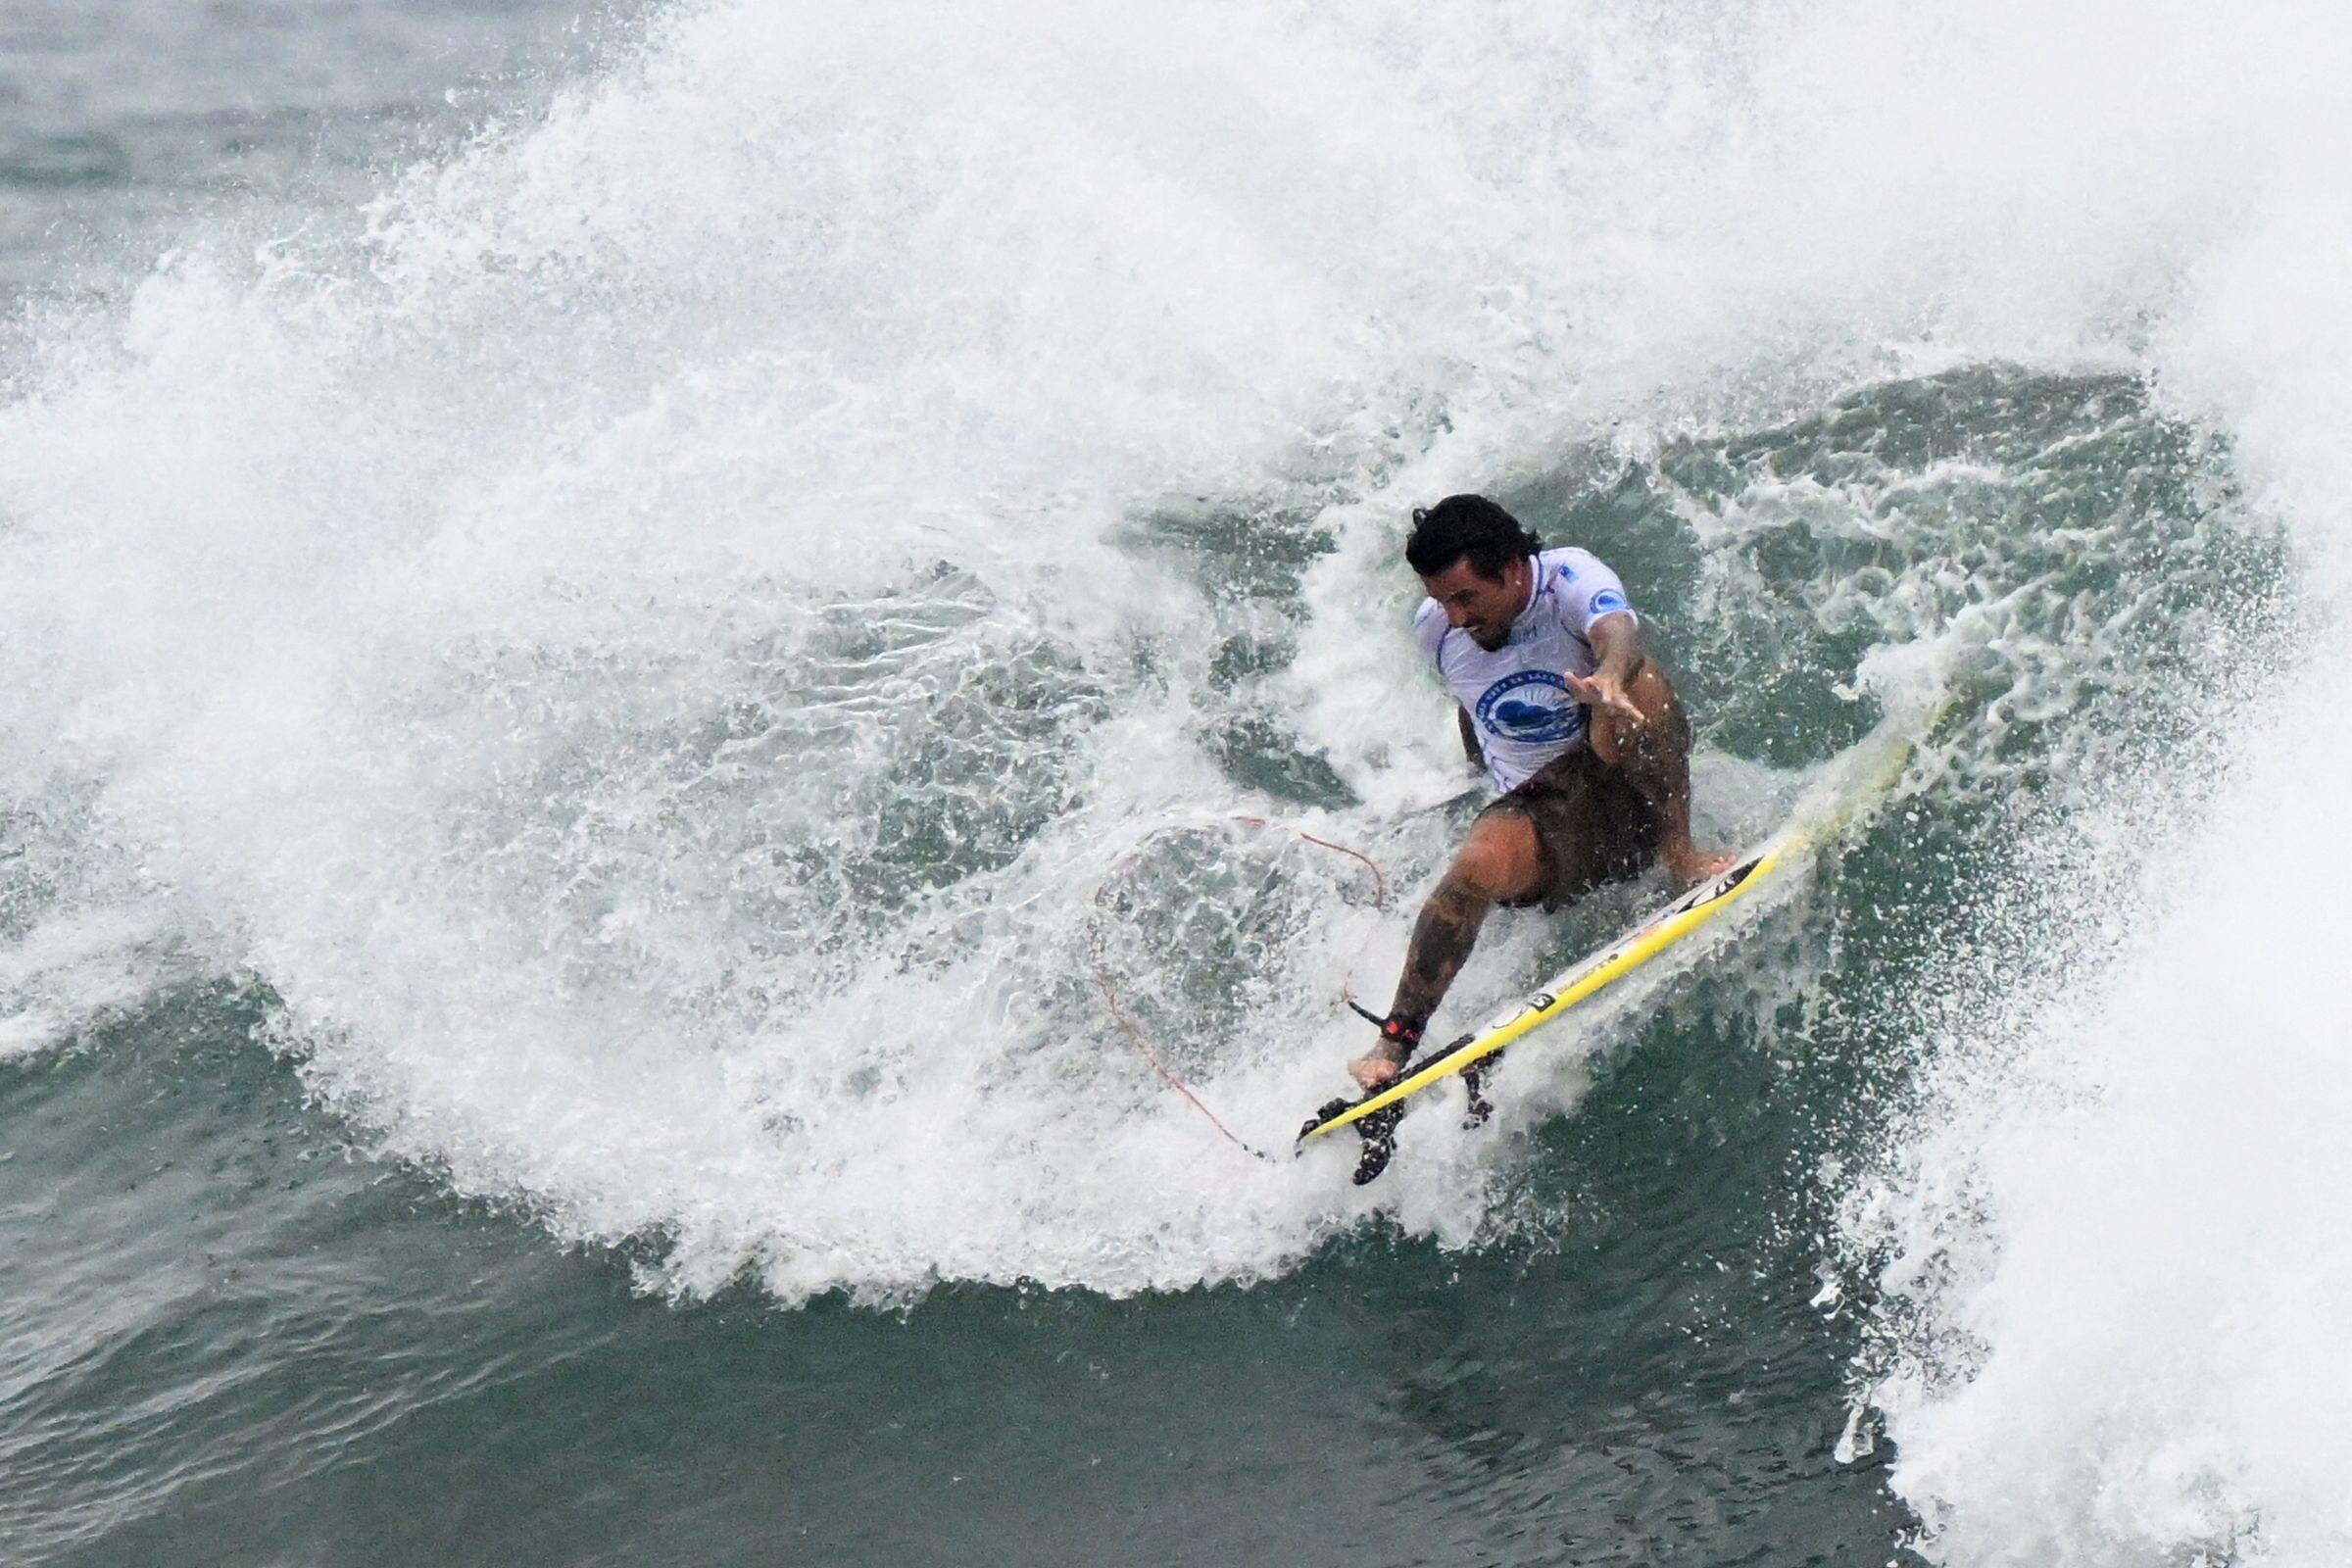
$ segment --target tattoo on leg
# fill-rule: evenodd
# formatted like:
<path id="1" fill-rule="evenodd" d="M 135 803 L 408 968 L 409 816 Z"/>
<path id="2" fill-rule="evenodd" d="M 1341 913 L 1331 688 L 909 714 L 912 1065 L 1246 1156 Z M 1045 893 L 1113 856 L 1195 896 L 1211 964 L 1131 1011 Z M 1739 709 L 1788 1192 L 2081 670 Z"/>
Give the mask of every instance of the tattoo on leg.
<path id="1" fill-rule="evenodd" d="M 1469 955 L 1492 905 L 1489 897 L 1449 875 L 1426 902 L 1416 924 L 1391 1013 L 1424 1021 L 1434 1012 Z"/>

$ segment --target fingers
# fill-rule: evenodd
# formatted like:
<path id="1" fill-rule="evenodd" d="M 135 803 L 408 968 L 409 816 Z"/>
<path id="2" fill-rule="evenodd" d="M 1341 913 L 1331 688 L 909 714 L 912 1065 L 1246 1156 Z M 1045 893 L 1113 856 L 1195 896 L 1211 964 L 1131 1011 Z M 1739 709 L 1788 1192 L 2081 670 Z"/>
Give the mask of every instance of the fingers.
<path id="1" fill-rule="evenodd" d="M 1648 717 L 1620 684 L 1599 674 L 1585 678 L 1562 670 L 1562 678 L 1569 692 L 1576 700 L 1608 715 L 1614 720 L 1636 727 L 1645 726 Z"/>
<path id="2" fill-rule="evenodd" d="M 1578 694 L 1580 701 L 1603 710 L 1627 722 L 1639 725 L 1644 721 L 1644 715 L 1627 693 L 1615 684 L 1595 677 L 1585 682 L 1586 691 Z"/>

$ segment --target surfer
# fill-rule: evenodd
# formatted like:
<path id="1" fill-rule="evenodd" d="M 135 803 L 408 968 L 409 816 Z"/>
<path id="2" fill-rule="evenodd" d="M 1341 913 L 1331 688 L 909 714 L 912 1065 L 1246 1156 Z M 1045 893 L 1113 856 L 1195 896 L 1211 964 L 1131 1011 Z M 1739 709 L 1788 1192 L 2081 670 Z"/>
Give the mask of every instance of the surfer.
<path id="1" fill-rule="evenodd" d="M 1480 495 L 1455 495 L 1415 513 L 1404 555 L 1428 593 L 1413 618 L 1415 637 L 1456 698 L 1459 735 L 1468 759 L 1498 790 L 1419 914 L 1393 1004 L 1373 1052 L 1348 1065 L 1357 1083 L 1370 1092 L 1394 1079 L 1470 953 L 1488 913 L 1496 905 L 1555 909 L 1601 885 L 1636 875 L 1654 861 L 1685 888 L 1731 868 L 1733 859 L 1697 848 L 1690 830 L 1689 723 L 1665 674 L 1644 649 L 1637 617 L 1615 573 L 1585 549 L 1547 549 L 1502 507 Z"/>

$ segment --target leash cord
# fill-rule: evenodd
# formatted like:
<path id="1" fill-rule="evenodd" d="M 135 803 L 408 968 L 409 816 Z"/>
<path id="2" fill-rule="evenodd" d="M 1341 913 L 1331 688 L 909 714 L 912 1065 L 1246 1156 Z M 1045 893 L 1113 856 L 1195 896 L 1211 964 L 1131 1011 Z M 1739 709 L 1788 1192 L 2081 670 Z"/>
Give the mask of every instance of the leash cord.
<path id="1" fill-rule="evenodd" d="M 1089 948 L 1094 976 L 1115 1023 L 1160 1078 L 1204 1116 L 1227 1141 L 1262 1161 L 1279 1164 L 1284 1161 L 1236 1135 L 1198 1095 L 1168 1068 L 1122 1004 L 1102 957 L 1100 922 L 1089 918 Z M 1375 908 L 1386 909 L 1389 901 L 1386 878 L 1375 861 L 1361 851 L 1293 828 L 1297 836 L 1308 844 L 1350 857 L 1363 864 L 1373 874 Z M 1271 829 L 1277 825 L 1262 817 L 1237 815 L 1232 820 L 1254 827 Z M 1093 902 L 1099 914 L 1107 884 L 1097 887 Z"/>

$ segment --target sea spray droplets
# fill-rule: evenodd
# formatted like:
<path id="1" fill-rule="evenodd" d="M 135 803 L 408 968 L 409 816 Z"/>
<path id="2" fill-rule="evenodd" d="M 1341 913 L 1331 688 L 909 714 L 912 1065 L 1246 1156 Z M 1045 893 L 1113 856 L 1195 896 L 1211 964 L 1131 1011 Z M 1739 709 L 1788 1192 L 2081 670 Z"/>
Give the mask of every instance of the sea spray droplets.
<path id="1" fill-rule="evenodd" d="M 658 1238 L 672 1285 L 710 1289 L 748 1265 L 788 1299 L 834 1288 L 902 1299 L 939 1279 L 1042 1279 L 1122 1291 L 1261 1275 L 1359 1218 L 1311 1169 L 1225 1171 L 1182 1102 L 1116 1069 L 1084 955 L 1090 899 L 1158 830 L 1268 808 L 1273 780 L 1414 887 L 1461 828 L 1446 716 L 1398 629 L 1412 594 L 1392 548 L 1412 502 L 1547 471 L 1571 446 L 1639 455 L 1725 441 L 1768 470 L 1779 423 L 1886 377 L 1886 341 L 1942 329 L 1945 356 L 2073 353 L 2088 318 L 2242 186 L 2232 166 L 2185 163 L 2181 211 L 2147 222 L 2090 211 L 2038 141 L 1904 170 L 1900 140 L 1834 133 L 1939 94 L 1848 69 L 1866 41 L 1836 12 L 1695 33 L 1642 10 L 1011 12 L 711 6 L 675 12 L 643 58 L 401 182 L 361 244 L 195 242 L 129 313 L 66 333 L 38 389 L 4 416 L 10 701 L 42 721 L 6 760 L 24 799 L 58 768 L 174 897 L 173 922 L 205 960 L 270 980 L 311 1084 L 381 1143 L 464 1190 L 526 1203 L 566 1239 Z M 1836 699 L 1883 642 L 1950 637 L 1976 658 L 2062 648 L 2061 602 L 2104 624 L 2115 605 L 2002 544 L 2031 514 L 1975 519 L 2008 485 L 1892 454 L 1881 465 L 1925 512 L 1938 483 L 1954 518 L 1907 545 L 1871 472 L 1817 477 L 1809 522 L 1784 529 L 1758 473 L 1753 584 L 1786 610 L 1787 717 L 1753 698 L 1774 671 L 1738 640 L 1704 648 L 1724 684 L 1699 710 L 1714 742 L 1810 766 L 1866 706 Z M 1121 956 L 1152 1006 L 1236 1008 L 1199 1061 L 1238 1117 L 1287 1132 L 1360 1037 L 1331 997 L 1392 978 L 1404 921 L 1291 890 L 1236 916 L 1214 858 L 1135 901 L 1138 930 L 1198 947 L 1153 969 L 1145 939 Z M 1135 534 L 1179 512 L 1236 537 L 1279 514 L 1288 547 L 1243 572 L 1174 567 Z M 1491 1167 L 1394 1173 L 1409 1225 L 1474 1234 Z M 1909 381 L 1836 414 L 1862 450 L 1902 401 L 1977 419 L 1959 387 Z M 1512 990 L 1542 945 L 1523 921 L 1489 944 L 1462 1005 Z M 2025 763 L 2083 742 L 2048 702 L 2011 727 Z M 1971 238 L 2023 225 L 2079 246 L 2071 264 Z M 1620 544 L 1579 490 L 1552 514 L 1611 556 Z M 1683 590 L 1663 564 L 1645 589 L 1667 627 Z M 2131 122 L 2093 150 L 2140 159 Z M 2017 623 L 1985 619 L 2023 582 Z"/>

